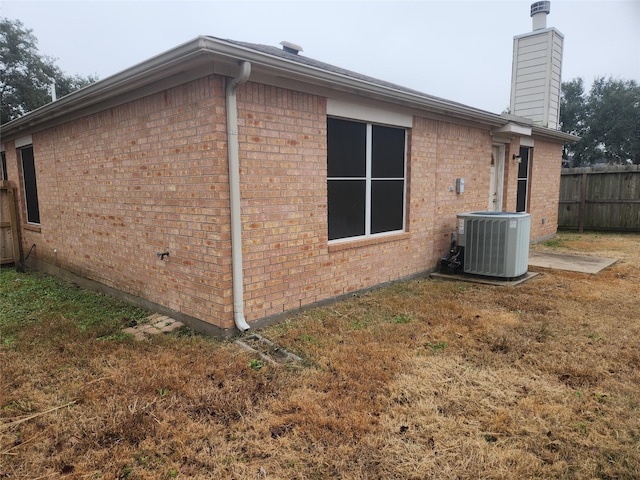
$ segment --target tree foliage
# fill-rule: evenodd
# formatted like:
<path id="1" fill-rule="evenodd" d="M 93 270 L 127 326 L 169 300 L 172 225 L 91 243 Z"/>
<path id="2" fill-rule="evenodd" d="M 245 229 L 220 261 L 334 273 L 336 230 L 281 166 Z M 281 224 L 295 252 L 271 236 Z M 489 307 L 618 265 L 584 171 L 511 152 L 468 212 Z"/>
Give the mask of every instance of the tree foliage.
<path id="1" fill-rule="evenodd" d="M 585 93 L 583 80 L 578 78 L 562 84 L 560 122 L 562 131 L 581 136 L 581 140 L 575 143 L 566 145 L 563 153 L 565 160 L 569 160 L 573 166 L 593 164 L 603 159 L 608 163 L 617 164 L 631 163 L 640 164 L 640 86 L 633 80 L 619 80 L 601 77 L 594 81 L 588 94 Z"/>
<path id="2" fill-rule="evenodd" d="M 78 75 L 67 75 L 56 65 L 54 59 L 40 53 L 37 46 L 37 39 L 31 29 L 26 29 L 20 20 L 0 19 L 0 123 L 5 123 L 46 104 L 51 101 L 51 86 L 55 81 L 57 97 L 66 95 L 78 89 L 95 82 L 97 78 L 90 76 L 86 78 Z"/>

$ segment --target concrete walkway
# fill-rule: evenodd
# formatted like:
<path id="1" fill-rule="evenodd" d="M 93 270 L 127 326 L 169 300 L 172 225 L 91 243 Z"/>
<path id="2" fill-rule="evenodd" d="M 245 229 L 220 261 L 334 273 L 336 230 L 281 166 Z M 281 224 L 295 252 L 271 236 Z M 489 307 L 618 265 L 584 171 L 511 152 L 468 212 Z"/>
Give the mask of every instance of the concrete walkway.
<path id="1" fill-rule="evenodd" d="M 594 274 L 615 263 L 617 259 L 583 256 L 543 251 L 537 251 L 529 250 L 528 266 L 547 268 Z M 431 273 L 430 277 L 446 280 L 452 280 L 501 286 L 515 286 L 527 281 L 536 276 L 539 272 L 533 272 L 529 271 L 524 277 L 515 281 L 508 281 L 498 278 L 493 279 L 489 278 L 463 274 L 444 274 L 436 272 Z"/>
<path id="2" fill-rule="evenodd" d="M 530 250 L 528 265 L 532 266 L 594 274 L 615 263 L 617 259 L 583 256 L 553 252 Z"/>

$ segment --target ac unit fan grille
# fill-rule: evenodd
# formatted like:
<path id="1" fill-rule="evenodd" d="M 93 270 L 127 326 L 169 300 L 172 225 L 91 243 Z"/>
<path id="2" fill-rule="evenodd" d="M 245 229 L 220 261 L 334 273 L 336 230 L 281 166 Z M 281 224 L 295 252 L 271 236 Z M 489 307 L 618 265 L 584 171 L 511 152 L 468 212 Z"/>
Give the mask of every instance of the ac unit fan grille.
<path id="1" fill-rule="evenodd" d="M 506 267 L 506 258 L 504 253 L 506 249 L 507 227 L 507 223 L 504 219 L 468 218 L 465 227 L 467 239 L 464 258 L 465 266 L 465 272 L 481 275 L 503 277 L 507 276 Z"/>

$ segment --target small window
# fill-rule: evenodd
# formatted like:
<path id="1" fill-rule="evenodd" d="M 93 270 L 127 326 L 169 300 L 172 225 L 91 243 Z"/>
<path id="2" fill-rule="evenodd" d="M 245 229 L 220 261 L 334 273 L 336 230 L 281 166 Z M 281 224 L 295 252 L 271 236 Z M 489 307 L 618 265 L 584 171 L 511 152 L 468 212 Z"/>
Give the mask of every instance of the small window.
<path id="1" fill-rule="evenodd" d="M 404 129 L 332 118 L 327 119 L 328 203 L 328 239 L 333 240 L 369 236 L 386 233 L 403 231 L 405 219 L 406 147 L 406 130 Z"/>
<path id="2" fill-rule="evenodd" d="M 6 158 L 5 151 L 1 151 L 0 154 L 0 180 L 8 180 L 6 161 Z"/>
<path id="3" fill-rule="evenodd" d="M 529 182 L 531 148 L 527 147 L 520 147 L 520 153 L 521 161 L 518 166 L 517 197 L 516 208 L 516 212 L 526 212 L 529 206 L 528 204 Z"/>
<path id="4" fill-rule="evenodd" d="M 34 156 L 33 150 L 33 146 L 28 146 L 20 149 L 23 177 L 27 217 L 27 223 L 39 224 L 40 220 L 39 207 Z"/>

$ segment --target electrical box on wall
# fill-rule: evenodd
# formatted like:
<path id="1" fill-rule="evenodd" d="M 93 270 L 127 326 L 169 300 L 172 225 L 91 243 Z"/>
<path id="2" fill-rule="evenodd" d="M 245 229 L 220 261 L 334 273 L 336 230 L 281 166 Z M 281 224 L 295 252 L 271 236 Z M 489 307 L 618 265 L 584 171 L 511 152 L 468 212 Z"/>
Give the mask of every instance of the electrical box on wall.
<path id="1" fill-rule="evenodd" d="M 457 178 L 456 181 L 456 193 L 458 193 L 459 194 L 464 192 L 464 178 Z"/>

